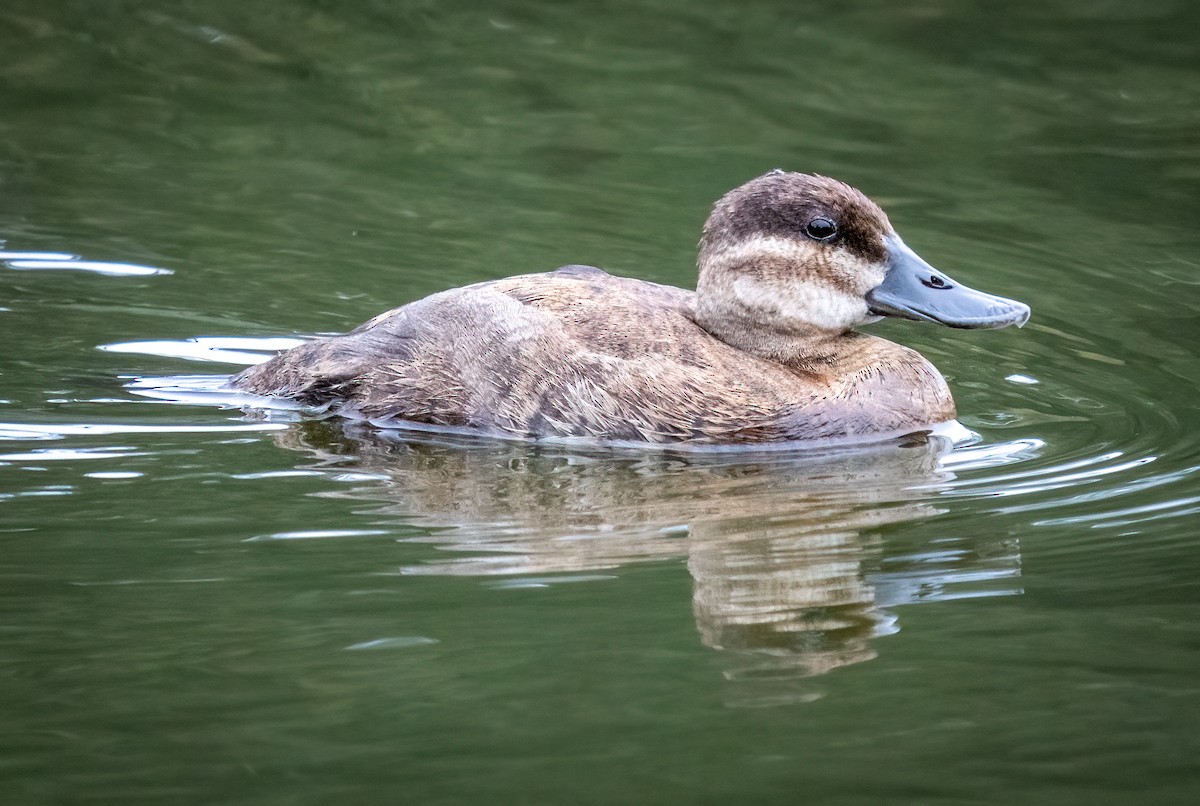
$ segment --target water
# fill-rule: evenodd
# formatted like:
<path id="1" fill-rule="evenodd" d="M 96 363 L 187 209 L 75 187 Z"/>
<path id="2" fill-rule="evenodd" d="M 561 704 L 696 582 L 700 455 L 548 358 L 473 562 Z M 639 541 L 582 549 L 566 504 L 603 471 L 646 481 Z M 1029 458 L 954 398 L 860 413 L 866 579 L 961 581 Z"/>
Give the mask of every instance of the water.
<path id="1" fill-rule="evenodd" d="M 1200 196 L 1198 14 L 1188 3 L 1053 3 L 988 10 L 948 2 L 754 5 L 619 3 L 593 9 L 545 3 L 282 4 L 182 3 L 142 8 L 8 0 L 0 19 L 0 533 L 0 794 L 5 802 L 786 802 L 1193 803 L 1200 792 L 1200 602 L 1198 553 Z M 1031 303 L 1035 317 L 1024 330 L 969 334 L 895 321 L 874 330 L 919 349 L 944 371 L 978 443 L 951 451 L 942 439 L 843 451 L 694 456 L 615 449 L 487 443 L 447 435 L 383 434 L 287 412 L 253 413 L 211 393 L 216 379 L 299 337 L 344 330 L 393 305 L 463 283 L 580 261 L 661 282 L 691 285 L 698 227 L 717 195 L 772 166 L 837 175 L 874 196 L 921 255 L 967 284 Z"/>

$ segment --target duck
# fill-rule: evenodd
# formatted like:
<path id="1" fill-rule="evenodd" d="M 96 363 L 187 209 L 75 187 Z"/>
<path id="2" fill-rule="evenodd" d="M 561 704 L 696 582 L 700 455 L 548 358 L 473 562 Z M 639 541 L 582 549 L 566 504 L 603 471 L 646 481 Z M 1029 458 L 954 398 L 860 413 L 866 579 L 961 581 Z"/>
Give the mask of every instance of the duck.
<path id="1" fill-rule="evenodd" d="M 1031 314 L 1026 304 L 972 289 L 934 268 L 904 243 L 880 207 L 858 189 L 831 177 L 776 169 L 732 189 L 714 204 L 699 241 L 696 291 L 616 275 L 582 264 L 444 290 L 381 314 L 345 334 L 308 340 L 232 377 L 231 388 L 384 427 L 449 430 L 506 438 L 716 446 L 865 442 L 925 432 L 958 416 L 951 393 L 941 373 L 917 351 L 858 329 L 887 316 L 969 330 L 1024 325 Z"/>

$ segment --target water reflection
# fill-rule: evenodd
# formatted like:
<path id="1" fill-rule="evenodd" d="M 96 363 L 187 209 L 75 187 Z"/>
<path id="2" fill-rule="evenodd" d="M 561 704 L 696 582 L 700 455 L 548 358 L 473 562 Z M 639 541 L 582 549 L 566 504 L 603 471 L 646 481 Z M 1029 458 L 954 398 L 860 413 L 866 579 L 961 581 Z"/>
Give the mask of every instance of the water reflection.
<path id="1" fill-rule="evenodd" d="M 110 276 L 144 276 L 172 274 L 171 270 L 162 268 L 121 262 L 85 260 L 74 254 L 50 252 L 27 252 L 7 251 L 3 249 L 4 242 L 0 240 L 0 266 L 9 269 L 21 271 L 56 270 L 81 271 Z"/>
<path id="2" fill-rule="evenodd" d="M 422 526 L 428 535 L 415 539 L 433 544 L 446 555 L 397 569 L 401 575 L 503 576 L 515 585 L 542 585 L 639 562 L 683 559 L 693 582 L 693 611 L 701 642 L 727 654 L 729 678 L 761 681 L 805 678 L 874 658 L 873 639 L 899 629 L 889 606 L 949 597 L 1019 592 L 1019 545 L 1014 539 L 973 538 L 967 544 L 932 527 L 921 529 L 922 545 L 890 548 L 880 537 L 883 526 L 933 518 L 943 512 L 934 496 L 953 476 L 941 461 L 950 448 L 946 439 L 914 439 L 907 443 L 808 453 L 717 454 L 680 456 L 491 443 L 376 431 L 340 421 L 299 423 L 273 436 L 281 446 L 310 455 L 309 468 L 340 474 L 353 470 L 371 481 L 329 494 L 376 501 L 375 522 Z"/>

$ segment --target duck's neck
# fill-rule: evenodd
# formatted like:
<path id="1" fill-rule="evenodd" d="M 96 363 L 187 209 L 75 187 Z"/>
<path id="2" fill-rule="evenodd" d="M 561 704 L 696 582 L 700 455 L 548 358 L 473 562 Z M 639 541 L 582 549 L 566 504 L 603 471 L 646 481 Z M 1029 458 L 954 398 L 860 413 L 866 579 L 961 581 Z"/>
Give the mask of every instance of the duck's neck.
<path id="1" fill-rule="evenodd" d="M 699 326 L 716 338 L 748 354 L 787 365 L 802 368 L 813 366 L 827 366 L 837 362 L 844 350 L 845 342 L 857 334 L 840 331 L 832 331 L 806 324 L 785 326 L 778 322 L 765 322 L 752 315 L 744 315 L 724 309 L 714 309 L 703 304 L 703 298 L 698 298 L 695 320 Z"/>
<path id="2" fill-rule="evenodd" d="M 766 284 L 756 276 L 725 271 L 707 271 L 702 262 L 695 301 L 695 320 L 699 326 L 718 339 L 746 353 L 791 366 L 828 365 L 837 361 L 851 333 L 849 327 L 837 322 L 815 322 L 803 313 L 810 305 L 811 288 L 801 288 L 798 293 L 779 293 L 778 284 Z"/>

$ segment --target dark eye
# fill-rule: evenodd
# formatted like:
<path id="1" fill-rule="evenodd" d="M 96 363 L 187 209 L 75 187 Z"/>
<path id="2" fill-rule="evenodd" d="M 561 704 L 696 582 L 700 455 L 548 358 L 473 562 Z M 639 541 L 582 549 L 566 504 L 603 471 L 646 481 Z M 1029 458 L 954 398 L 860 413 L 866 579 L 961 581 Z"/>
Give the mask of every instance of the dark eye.
<path id="1" fill-rule="evenodd" d="M 805 228 L 805 232 L 809 237 L 819 241 L 826 241 L 832 238 L 837 232 L 837 225 L 831 220 L 824 217 L 817 217 L 808 222 Z"/>

